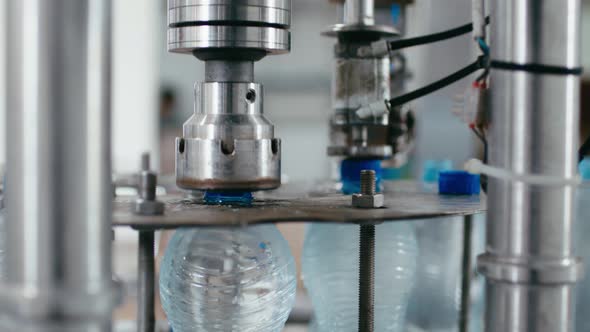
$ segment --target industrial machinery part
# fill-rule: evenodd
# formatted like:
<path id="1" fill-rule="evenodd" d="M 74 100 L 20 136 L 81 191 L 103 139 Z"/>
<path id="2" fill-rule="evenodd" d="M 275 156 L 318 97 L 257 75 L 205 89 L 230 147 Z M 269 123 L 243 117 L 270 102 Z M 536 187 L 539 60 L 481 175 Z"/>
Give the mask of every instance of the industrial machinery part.
<path id="1" fill-rule="evenodd" d="M 110 332 L 112 311 L 118 296 L 112 279 L 111 240 L 112 201 L 110 131 L 110 112 L 111 0 L 23 0 L 7 2 L 7 76 L 11 84 L 7 85 L 7 147 L 7 184 L 6 188 L 7 236 L 6 277 L 0 290 L 0 307 L 6 331 Z"/>
<path id="2" fill-rule="evenodd" d="M 573 253 L 573 207 L 575 188 L 572 181 L 576 176 L 579 110 L 580 21 L 581 5 L 579 0 L 498 0 L 492 2 L 491 102 L 490 145 L 490 165 L 517 175 L 559 177 L 563 179 L 562 184 L 553 186 L 527 182 L 526 178 L 510 180 L 489 176 L 489 208 L 486 253 L 478 259 L 478 268 L 487 278 L 486 332 L 523 331 L 538 332 L 573 331 L 574 311 L 574 287 L 581 274 L 580 261 Z"/>
<path id="3" fill-rule="evenodd" d="M 375 281 L 375 224 L 366 224 L 360 226 L 359 247 L 359 312 L 358 331 L 373 332 L 375 324 L 374 309 Z M 383 206 L 383 195 L 376 193 L 377 182 L 376 178 L 376 174 L 374 170 L 362 170 L 360 176 L 360 193 L 353 196 L 353 206 L 359 208 L 379 208 Z"/>
<path id="4" fill-rule="evenodd" d="M 449 216 L 457 216 L 475 214 L 485 211 L 485 197 L 476 196 L 442 197 L 435 193 L 423 192 L 417 183 L 410 181 L 396 181 L 395 188 L 385 196 L 385 207 L 378 209 L 360 209 L 352 207 L 350 196 L 325 195 L 320 197 L 300 198 L 292 199 L 293 195 L 283 196 L 274 192 L 265 199 L 263 194 L 248 207 L 220 206 L 204 205 L 202 199 L 196 200 L 196 204 L 187 204 L 187 199 L 181 195 L 171 196 L 164 196 L 160 198 L 166 205 L 166 214 L 161 216 L 138 216 L 128 209 L 134 198 L 117 197 L 114 216 L 114 225 L 146 229 L 168 229 L 182 227 L 213 226 L 233 226 L 266 223 L 295 222 L 352 223 L 388 221 L 400 221 L 412 219 L 425 219 Z"/>
<path id="5" fill-rule="evenodd" d="M 360 193 L 352 195 L 352 205 L 357 208 L 379 208 L 383 207 L 384 203 L 384 195 L 376 192 L 376 176 L 375 171 L 371 170 L 362 170 L 361 173 L 361 181 L 360 183 L 361 189 Z"/>
<path id="6" fill-rule="evenodd" d="M 390 26 L 375 25 L 374 0 L 345 0 L 344 22 L 333 26 L 323 34 L 339 38 L 335 48 L 335 66 L 332 89 L 334 114 L 330 122 L 331 131 L 330 135 L 331 143 L 328 149 L 328 155 L 350 158 L 377 159 L 387 159 L 410 145 L 405 142 L 412 139 L 406 118 L 408 113 L 406 109 L 398 108 L 366 116 L 358 115 L 357 110 L 381 103 L 381 108 L 385 109 L 385 101 L 390 99 L 392 90 L 391 75 L 391 59 L 387 52 L 380 54 L 366 54 L 362 51 L 371 47 L 372 43 L 382 39 L 398 35 L 397 30 Z"/>
<path id="7" fill-rule="evenodd" d="M 176 170 L 178 187 L 189 190 L 229 191 L 233 190 L 250 191 L 273 189 L 280 186 L 281 141 L 274 137 L 274 126 L 263 116 L 263 86 L 254 82 L 254 63 L 269 54 L 282 54 L 290 51 L 290 22 L 291 0 L 248 0 L 238 1 L 216 0 L 170 0 L 168 4 L 169 16 L 168 49 L 172 52 L 192 54 L 206 63 L 205 82 L 195 84 L 195 113 L 184 125 L 182 138 L 176 140 Z"/>
<path id="8" fill-rule="evenodd" d="M 163 202 L 156 200 L 157 179 L 157 175 L 150 170 L 150 156 L 147 152 L 142 155 L 141 170 L 139 173 L 138 186 L 138 197 L 134 204 L 134 213 L 141 215 L 160 215 L 164 213 L 165 206 Z"/>
<path id="9" fill-rule="evenodd" d="M 137 307 L 138 327 L 138 332 L 155 332 L 155 313 L 154 309 L 155 297 L 155 260 L 154 256 L 155 246 L 155 234 L 153 229 L 142 230 L 138 228 L 138 241 L 139 245 L 138 254 L 138 283 L 137 287 L 138 291 Z M 157 175 L 150 170 L 150 157 L 149 153 L 143 153 L 141 160 L 141 171 L 139 172 L 138 187 L 138 197 L 133 204 L 134 208 L 134 213 L 138 215 L 148 216 L 163 215 L 165 208 L 164 203 L 157 200 L 156 196 L 157 182 Z"/>

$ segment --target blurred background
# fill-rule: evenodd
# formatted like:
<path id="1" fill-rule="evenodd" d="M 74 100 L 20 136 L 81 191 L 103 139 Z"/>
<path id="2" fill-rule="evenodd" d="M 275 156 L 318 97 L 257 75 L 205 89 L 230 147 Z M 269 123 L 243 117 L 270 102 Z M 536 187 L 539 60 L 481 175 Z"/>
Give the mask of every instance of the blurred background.
<path id="1" fill-rule="evenodd" d="M 182 123 L 192 115 L 194 99 L 193 85 L 204 77 L 204 64 L 185 55 L 169 54 L 166 49 L 166 0 L 125 0 L 114 1 L 113 38 L 113 73 L 112 135 L 114 171 L 118 174 L 136 172 L 141 152 L 150 151 L 162 175 L 174 173 L 174 139 L 181 134 Z M 332 59 L 334 40 L 320 36 L 320 32 L 340 19 L 337 8 L 327 0 L 293 0 L 292 53 L 278 57 L 269 57 L 256 65 L 256 80 L 265 86 L 265 114 L 275 125 L 276 134 L 283 142 L 283 177 L 290 182 L 309 182 L 329 178 L 331 174 L 331 162 L 325 153 L 328 142 L 328 122 L 331 112 L 331 92 Z M 422 161 L 429 159 L 450 159 L 457 167 L 478 151 L 479 145 L 467 127 L 455 118 L 451 112 L 455 96 L 464 92 L 471 80 L 467 79 L 412 104 L 418 119 L 418 141 L 412 163 L 413 174 L 419 177 Z M 406 54 L 411 75 L 407 88 L 411 89 L 425 85 L 463 67 L 473 61 L 475 51 L 469 35 L 453 40 L 408 50 Z M 408 11 L 406 36 L 412 36 L 449 29 L 471 21 L 470 0 L 417 0 Z M 119 229 L 116 235 L 114 263 L 117 275 L 130 283 L 128 289 L 132 293 L 136 267 L 136 235 L 132 230 Z M 584 0 L 583 15 L 583 66 L 590 69 L 590 0 Z M 281 226 L 297 259 L 302 246 L 304 229 L 302 224 Z M 582 93 L 583 135 L 588 135 L 590 95 L 590 70 L 585 71 Z M 0 131 L 4 132 L 5 120 L 4 85 L 12 83 L 5 80 L 4 52 L 0 52 Z M 116 314 L 122 319 L 132 318 L 135 312 L 131 300 Z M 3 134 L 0 138 L 0 168 L 4 163 L 6 139 Z M 378 16 L 382 23 L 391 24 L 392 18 L 388 9 L 384 9 Z M 0 24 L 0 49 L 6 48 L 4 37 L 4 26 Z M 0 23 L 3 16 L 4 6 L 0 6 Z M 297 300 L 305 307 L 305 296 Z M 143 8 L 141 15 L 137 15 L 137 7 Z"/>

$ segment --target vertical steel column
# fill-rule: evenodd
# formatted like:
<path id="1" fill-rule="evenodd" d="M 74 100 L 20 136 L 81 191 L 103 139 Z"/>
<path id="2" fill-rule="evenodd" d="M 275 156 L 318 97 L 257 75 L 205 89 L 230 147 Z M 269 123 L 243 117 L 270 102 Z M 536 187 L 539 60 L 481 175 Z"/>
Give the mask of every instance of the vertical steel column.
<path id="1" fill-rule="evenodd" d="M 472 244 L 474 216 L 472 215 L 464 216 L 463 225 L 463 239 L 462 262 L 462 270 L 460 311 L 459 316 L 459 332 L 469 332 L 469 331 L 471 296 L 472 267 Z"/>
<path id="2" fill-rule="evenodd" d="M 155 244 L 155 232 L 152 230 L 138 230 L 139 238 L 138 261 L 138 292 L 137 309 L 138 313 L 137 318 L 137 332 L 155 332 L 155 326 L 155 260 L 154 256 Z"/>
<path id="3" fill-rule="evenodd" d="M 111 0 L 20 0 L 7 2 L 7 73 L 8 77 L 7 94 L 7 235 L 7 279 L 0 295 L 1 308 L 13 321 L 15 331 L 110 331 L 115 290 L 111 273 L 111 224 L 112 208 L 110 132 L 110 32 Z"/>
<path id="4" fill-rule="evenodd" d="M 548 73 L 547 67 L 522 65 L 538 65 L 574 68 L 580 66 L 580 16 L 581 8 L 579 0 L 498 0 L 492 2 L 492 56 L 491 99 L 490 164 L 517 174 L 537 174 L 570 179 L 576 176 L 576 151 L 578 143 L 579 98 L 579 76 L 562 73 Z M 573 288 L 580 275 L 579 261 L 574 256 L 572 235 L 573 207 L 575 188 L 571 186 L 539 186 L 520 182 L 489 178 L 489 216 L 487 234 L 487 252 L 478 259 L 479 269 L 487 278 L 486 332 L 563 332 L 572 330 L 574 310 Z M 498 62 L 517 65 L 501 67 Z"/>

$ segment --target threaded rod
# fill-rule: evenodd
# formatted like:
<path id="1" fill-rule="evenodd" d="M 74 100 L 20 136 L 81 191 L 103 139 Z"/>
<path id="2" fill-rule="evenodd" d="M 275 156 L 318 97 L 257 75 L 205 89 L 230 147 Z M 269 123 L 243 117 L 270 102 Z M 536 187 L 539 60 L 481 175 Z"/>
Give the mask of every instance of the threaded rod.
<path id="1" fill-rule="evenodd" d="M 360 189 L 360 193 L 364 195 L 374 195 L 376 192 L 376 172 L 373 170 L 362 170 L 361 172 Z"/>
<path id="2" fill-rule="evenodd" d="M 359 264 L 359 332 L 374 332 L 374 317 L 375 265 L 375 225 L 360 225 L 360 241 Z"/>

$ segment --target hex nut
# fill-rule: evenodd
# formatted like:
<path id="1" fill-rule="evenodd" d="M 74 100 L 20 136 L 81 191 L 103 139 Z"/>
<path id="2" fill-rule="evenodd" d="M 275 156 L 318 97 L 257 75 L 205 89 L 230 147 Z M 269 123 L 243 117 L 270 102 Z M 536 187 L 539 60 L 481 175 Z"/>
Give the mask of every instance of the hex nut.
<path id="1" fill-rule="evenodd" d="M 369 209 L 380 208 L 384 206 L 384 194 L 365 195 L 359 194 L 354 194 L 352 197 L 352 203 L 353 207 L 360 208 Z"/>
<path id="2" fill-rule="evenodd" d="M 165 206 L 163 202 L 157 201 L 152 201 L 141 199 L 137 199 L 134 205 L 134 210 L 135 214 L 148 216 L 153 215 L 160 215 L 164 214 Z"/>

